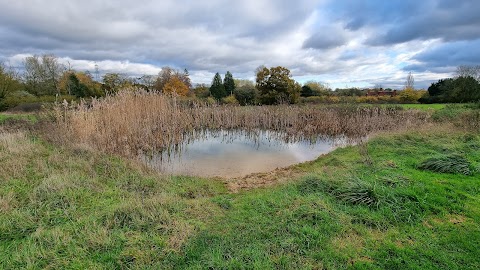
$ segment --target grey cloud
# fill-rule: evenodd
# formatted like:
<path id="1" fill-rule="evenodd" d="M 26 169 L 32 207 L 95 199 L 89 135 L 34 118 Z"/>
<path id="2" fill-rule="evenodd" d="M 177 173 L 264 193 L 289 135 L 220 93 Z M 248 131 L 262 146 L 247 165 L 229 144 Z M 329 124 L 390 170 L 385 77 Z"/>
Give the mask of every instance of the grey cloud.
<path id="1" fill-rule="evenodd" d="M 417 72 L 422 72 L 426 71 L 428 67 L 424 64 L 411 64 L 413 65 L 408 65 L 402 68 L 402 70 L 406 71 Z"/>
<path id="2" fill-rule="evenodd" d="M 406 17 L 413 16 L 425 12 L 426 2 L 431 1 L 431 0 L 424 1 L 408 0 L 391 0 L 387 1 L 381 0 L 357 1 L 345 0 L 332 0 L 329 10 L 338 21 L 343 21 L 346 28 L 355 31 L 367 26 L 375 26 L 401 23 Z"/>
<path id="3" fill-rule="evenodd" d="M 414 69 L 418 71 L 434 70 L 436 68 L 449 67 L 453 67 L 461 65 L 477 65 L 480 61 L 480 39 L 472 41 L 462 41 L 442 44 L 429 50 L 419 53 L 412 58 L 422 64 L 404 67 L 404 69 Z"/>
<path id="4" fill-rule="evenodd" d="M 474 0 L 460 0 L 456 1 L 444 0 L 427 0 L 423 1 L 409 0 L 393 0 L 385 1 L 381 0 L 361 1 L 337 0 L 332 3 L 332 12 L 338 16 L 334 17 L 339 21 L 343 22 L 345 28 L 356 31 L 366 27 L 371 27 L 376 30 L 367 41 L 367 45 L 389 45 L 407 42 L 414 40 L 426 40 L 438 38 L 448 41 L 469 40 L 476 39 L 480 34 L 480 16 L 478 16 L 478 10 L 480 10 L 480 1 Z"/>
<path id="5" fill-rule="evenodd" d="M 309 37 L 303 44 L 303 48 L 320 49 L 329 49 L 341 46 L 345 44 L 348 40 L 344 33 L 343 33 L 342 29 L 337 29 L 330 27 L 321 27 L 321 30 Z"/>
<path id="6" fill-rule="evenodd" d="M 438 67 L 432 66 L 428 64 L 411 64 L 413 65 L 408 65 L 402 68 L 403 71 L 410 72 L 422 73 L 424 72 L 443 73 L 451 73 L 455 72 L 456 68 L 455 66 L 444 66 Z"/>
<path id="7" fill-rule="evenodd" d="M 431 3 L 423 13 L 419 13 L 412 16 L 405 14 L 404 20 L 387 27 L 385 33 L 373 37 L 367 42 L 372 45 L 385 45 L 402 43 L 414 40 L 426 40 L 438 38 L 448 41 L 468 40 L 477 39 L 480 35 L 480 16 L 478 16 L 478 10 L 480 10 L 480 1 L 457 1 L 455 6 L 449 5 L 442 5 L 442 2 L 435 3 Z"/>

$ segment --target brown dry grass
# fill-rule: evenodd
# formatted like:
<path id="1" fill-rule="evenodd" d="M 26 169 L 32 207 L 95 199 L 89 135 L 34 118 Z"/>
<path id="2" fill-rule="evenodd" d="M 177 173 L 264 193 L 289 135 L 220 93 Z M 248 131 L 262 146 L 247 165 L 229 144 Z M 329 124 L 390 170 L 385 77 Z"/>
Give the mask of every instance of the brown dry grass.
<path id="1" fill-rule="evenodd" d="M 24 131 L 11 131 L 3 130 L 0 125 L 0 161 L 2 164 L 0 167 L 0 181 L 6 181 L 10 179 L 19 177 L 24 174 L 31 155 L 34 155 L 36 151 L 33 144 Z M 15 159 L 10 158 L 15 156 Z"/>
<path id="2" fill-rule="evenodd" d="M 206 130 L 243 130 L 254 134 L 260 130 L 280 131 L 284 140 L 310 139 L 320 136 L 346 136 L 352 138 L 360 138 L 374 132 L 402 129 L 427 122 L 428 114 L 424 112 L 381 107 L 339 106 L 335 107 L 301 106 L 270 106 L 248 107 L 214 106 L 198 103 L 185 103 L 173 98 L 157 93 L 138 91 L 124 91 L 100 100 L 95 100 L 90 104 L 83 104 L 57 106 L 55 115 L 57 134 L 61 134 L 65 141 L 86 145 L 103 152 L 118 154 L 125 156 L 135 156 L 141 153 L 150 153 L 160 151 L 173 151 L 182 142 L 196 136 L 201 136 Z"/>

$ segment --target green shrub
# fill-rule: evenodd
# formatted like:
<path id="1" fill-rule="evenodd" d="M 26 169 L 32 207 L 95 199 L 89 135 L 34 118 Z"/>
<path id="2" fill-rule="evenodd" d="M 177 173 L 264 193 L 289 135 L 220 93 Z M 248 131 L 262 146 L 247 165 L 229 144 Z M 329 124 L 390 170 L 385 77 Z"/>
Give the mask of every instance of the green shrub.
<path id="1" fill-rule="evenodd" d="M 418 167 L 419 169 L 442 173 L 452 173 L 456 174 L 457 173 L 467 175 L 473 174 L 472 166 L 469 161 L 465 158 L 459 155 L 454 154 L 454 155 L 430 158 L 422 162 Z"/>
<path id="2" fill-rule="evenodd" d="M 258 92 L 252 84 L 252 86 L 244 85 L 246 86 L 241 86 L 235 89 L 233 93 L 235 98 L 239 103 L 239 104 L 243 106 L 248 105 L 254 105 L 258 96 Z"/>
<path id="3" fill-rule="evenodd" d="M 76 98 L 74 96 L 66 95 L 62 95 L 57 97 L 55 96 L 41 96 L 37 97 L 32 95 L 10 95 L 0 101 L 0 110 L 4 110 L 11 109 L 23 104 L 34 104 L 53 103 L 56 101 L 63 101 L 64 99 L 70 102 Z M 32 107 L 38 107 L 38 105 L 34 105 L 30 106 L 26 105 L 27 111 L 29 111 L 28 108 Z M 22 110 L 22 105 L 21 107 L 17 110 Z"/>
<path id="4" fill-rule="evenodd" d="M 228 105 L 238 105 L 239 103 L 235 97 L 236 96 L 231 95 L 223 98 L 222 99 L 222 103 Z"/>

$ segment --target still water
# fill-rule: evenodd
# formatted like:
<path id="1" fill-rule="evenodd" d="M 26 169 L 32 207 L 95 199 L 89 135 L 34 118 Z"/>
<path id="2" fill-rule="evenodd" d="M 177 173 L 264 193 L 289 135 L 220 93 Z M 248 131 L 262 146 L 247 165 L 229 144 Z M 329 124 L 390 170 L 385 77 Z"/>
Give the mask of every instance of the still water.
<path id="1" fill-rule="evenodd" d="M 177 150 L 170 153 L 159 153 L 148 157 L 142 156 L 143 161 L 149 166 L 165 174 L 178 175 L 187 175 L 207 177 L 241 177 L 253 173 L 268 172 L 278 168 L 285 167 L 295 164 L 313 160 L 320 156 L 333 150 L 337 147 L 346 144 L 344 139 L 338 138 L 333 139 L 317 138 L 313 140 L 294 140 L 276 132 L 262 131 L 253 133 L 219 131 L 221 132 L 205 132 L 183 143 Z"/>

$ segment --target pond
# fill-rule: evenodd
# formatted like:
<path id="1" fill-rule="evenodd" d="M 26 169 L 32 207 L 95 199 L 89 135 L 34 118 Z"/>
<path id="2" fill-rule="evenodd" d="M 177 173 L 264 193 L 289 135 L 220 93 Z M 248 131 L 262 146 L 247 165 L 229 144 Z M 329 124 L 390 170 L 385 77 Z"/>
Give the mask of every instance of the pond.
<path id="1" fill-rule="evenodd" d="M 227 131 L 211 132 L 207 131 L 196 135 L 191 139 L 178 146 L 175 151 L 159 153 L 149 156 L 144 155 L 140 158 L 150 167 L 162 173 L 172 175 L 186 175 L 206 177 L 220 177 L 229 178 L 242 177 L 254 173 L 268 172 L 275 169 L 312 160 L 335 149 L 336 147 L 346 145 L 348 141 L 343 138 L 325 138 L 319 137 L 312 140 L 304 140 L 291 138 L 281 133 L 268 131 L 246 132 L 237 132 Z"/>

